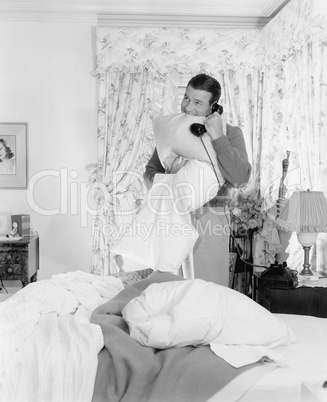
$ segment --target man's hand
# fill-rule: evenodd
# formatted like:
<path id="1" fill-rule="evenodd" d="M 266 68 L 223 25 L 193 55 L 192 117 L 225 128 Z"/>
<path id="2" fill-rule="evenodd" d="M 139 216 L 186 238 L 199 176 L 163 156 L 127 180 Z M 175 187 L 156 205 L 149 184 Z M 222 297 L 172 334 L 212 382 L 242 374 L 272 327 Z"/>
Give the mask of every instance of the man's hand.
<path id="1" fill-rule="evenodd" d="M 169 173 L 171 173 L 173 174 L 177 172 L 186 164 L 187 160 L 187 159 L 180 156 L 176 158 L 171 165 L 171 167 Z"/>
<path id="2" fill-rule="evenodd" d="M 214 113 L 208 116 L 204 122 L 206 130 L 212 141 L 223 136 L 224 134 L 223 125 L 223 121 L 222 117 L 218 112 L 214 112 Z"/>

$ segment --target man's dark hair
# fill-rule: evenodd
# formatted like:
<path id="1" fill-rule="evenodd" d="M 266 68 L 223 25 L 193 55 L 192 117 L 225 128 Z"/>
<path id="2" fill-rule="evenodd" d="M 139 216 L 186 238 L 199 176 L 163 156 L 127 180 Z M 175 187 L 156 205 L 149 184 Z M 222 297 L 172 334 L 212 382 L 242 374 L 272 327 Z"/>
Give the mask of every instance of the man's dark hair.
<path id="1" fill-rule="evenodd" d="M 212 94 L 212 98 L 211 99 L 210 104 L 212 104 L 219 101 L 221 94 L 221 86 L 219 82 L 214 78 L 210 76 L 203 73 L 201 73 L 191 78 L 187 85 L 187 86 L 191 86 L 193 89 L 206 91 Z"/>

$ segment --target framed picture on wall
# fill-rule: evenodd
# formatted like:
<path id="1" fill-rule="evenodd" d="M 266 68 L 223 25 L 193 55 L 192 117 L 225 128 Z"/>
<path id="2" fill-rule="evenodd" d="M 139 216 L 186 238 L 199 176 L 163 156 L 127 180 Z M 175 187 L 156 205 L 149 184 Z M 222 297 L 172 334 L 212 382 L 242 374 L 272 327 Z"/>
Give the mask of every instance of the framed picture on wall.
<path id="1" fill-rule="evenodd" d="M 27 164 L 28 161 L 27 148 L 28 123 L 0 123 L 0 188 L 6 189 L 27 189 Z"/>

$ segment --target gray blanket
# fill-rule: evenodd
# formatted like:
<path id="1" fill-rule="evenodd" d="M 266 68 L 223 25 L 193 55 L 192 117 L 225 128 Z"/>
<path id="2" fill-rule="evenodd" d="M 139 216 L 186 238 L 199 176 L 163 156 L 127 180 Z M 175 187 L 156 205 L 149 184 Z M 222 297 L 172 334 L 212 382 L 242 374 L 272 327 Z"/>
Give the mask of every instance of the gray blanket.
<path id="1" fill-rule="evenodd" d="M 212 352 L 208 346 L 196 347 L 171 348 L 163 350 L 159 350 L 143 346 L 129 336 L 129 329 L 121 314 L 123 308 L 131 299 L 138 296 L 152 283 L 171 281 L 184 279 L 169 273 L 155 272 L 147 278 L 131 285 L 122 291 L 112 300 L 96 309 L 91 316 L 91 321 L 101 326 L 104 337 L 104 347 L 99 354 L 99 361 L 93 397 L 93 402 L 115 401 L 132 402 L 199 402 L 206 401 L 215 395 L 238 376 L 254 367 L 262 365 L 258 363 L 237 369 L 231 366 Z"/>

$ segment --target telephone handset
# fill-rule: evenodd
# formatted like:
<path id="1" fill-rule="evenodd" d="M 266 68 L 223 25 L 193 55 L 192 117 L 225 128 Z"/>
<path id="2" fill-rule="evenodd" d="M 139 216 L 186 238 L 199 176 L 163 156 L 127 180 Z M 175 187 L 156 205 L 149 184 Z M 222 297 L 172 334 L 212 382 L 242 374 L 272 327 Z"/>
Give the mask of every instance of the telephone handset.
<path id="1" fill-rule="evenodd" d="M 219 188 L 220 190 L 221 185 L 215 167 L 213 163 L 206 147 L 203 141 L 202 136 L 206 131 L 205 125 L 198 123 L 193 123 L 190 127 L 190 129 L 191 133 L 200 138 L 201 141 L 207 154 L 210 161 L 218 182 Z M 221 106 L 216 102 L 214 102 L 211 107 L 211 114 L 217 112 L 220 114 L 224 113 L 223 112 L 223 107 Z"/>
<path id="2" fill-rule="evenodd" d="M 213 104 L 211 110 L 211 114 L 215 113 L 213 112 L 217 112 L 221 115 L 223 112 L 223 107 L 216 102 L 214 103 Z"/>
<path id="3" fill-rule="evenodd" d="M 199 123 L 194 123 L 190 126 L 190 130 L 192 134 L 199 137 L 203 135 L 206 131 L 206 129 L 204 125 Z M 214 102 L 211 108 L 211 114 L 217 112 L 221 115 L 223 112 L 223 107 L 216 102 Z"/>

